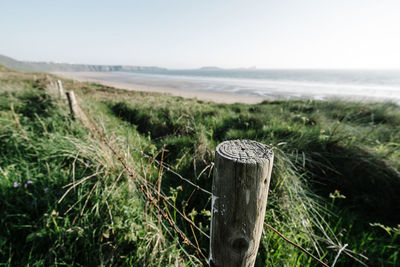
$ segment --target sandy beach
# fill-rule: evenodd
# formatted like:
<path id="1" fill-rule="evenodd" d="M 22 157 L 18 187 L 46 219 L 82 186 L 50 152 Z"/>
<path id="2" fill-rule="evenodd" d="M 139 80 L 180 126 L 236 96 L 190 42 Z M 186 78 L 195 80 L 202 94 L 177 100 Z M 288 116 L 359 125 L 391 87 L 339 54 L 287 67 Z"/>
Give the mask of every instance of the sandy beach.
<path id="1" fill-rule="evenodd" d="M 195 98 L 200 100 L 216 102 L 217 103 L 243 103 L 252 104 L 259 103 L 266 99 L 265 97 L 250 96 L 246 96 L 234 94 L 195 90 L 182 90 L 167 86 L 152 86 L 129 82 L 112 81 L 113 73 L 101 72 L 52 72 L 54 74 L 78 81 L 87 82 L 94 82 L 113 87 L 123 89 L 135 91 L 164 93 L 185 98 Z"/>

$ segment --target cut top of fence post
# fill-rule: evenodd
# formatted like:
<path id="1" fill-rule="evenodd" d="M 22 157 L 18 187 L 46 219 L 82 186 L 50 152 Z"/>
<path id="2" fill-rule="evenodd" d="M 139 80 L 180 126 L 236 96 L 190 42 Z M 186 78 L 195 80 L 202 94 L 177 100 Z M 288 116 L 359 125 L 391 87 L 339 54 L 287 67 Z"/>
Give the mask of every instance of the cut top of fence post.
<path id="1" fill-rule="evenodd" d="M 249 140 L 233 140 L 229 141 L 226 141 L 218 145 L 216 149 L 217 153 L 224 157 L 228 159 L 235 160 L 240 163 L 263 163 L 269 161 L 273 156 L 273 152 L 270 147 L 255 141 Z"/>
<path id="2" fill-rule="evenodd" d="M 210 247 L 210 266 L 222 267 L 229 266 L 247 267 L 254 266 L 261 237 L 273 161 L 273 152 L 271 148 L 263 144 L 250 140 L 231 140 L 219 144 L 216 149 L 213 181 L 212 190 L 212 199 Z"/>

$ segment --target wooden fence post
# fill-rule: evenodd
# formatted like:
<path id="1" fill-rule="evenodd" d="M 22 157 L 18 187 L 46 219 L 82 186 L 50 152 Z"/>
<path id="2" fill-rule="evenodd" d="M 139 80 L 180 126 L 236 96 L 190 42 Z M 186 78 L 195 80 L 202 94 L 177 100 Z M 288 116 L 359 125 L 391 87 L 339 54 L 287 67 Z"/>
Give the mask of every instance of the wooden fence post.
<path id="1" fill-rule="evenodd" d="M 64 94 L 64 92 L 61 80 L 57 80 L 57 85 L 60 99 L 61 98 L 62 98 Z"/>
<path id="2" fill-rule="evenodd" d="M 247 140 L 234 140 L 230 141 L 226 141 L 218 145 L 216 149 L 212 193 L 211 227 L 209 265 L 211 266 L 222 267 L 243 267 L 254 266 L 263 228 L 263 224 L 274 155 L 271 148 L 255 141 Z"/>
<path id="3" fill-rule="evenodd" d="M 78 106 L 74 92 L 75 91 L 67 91 L 66 93 L 70 109 L 70 114 L 71 112 L 72 119 L 74 119 L 76 118 L 78 114 L 77 113 Z"/>

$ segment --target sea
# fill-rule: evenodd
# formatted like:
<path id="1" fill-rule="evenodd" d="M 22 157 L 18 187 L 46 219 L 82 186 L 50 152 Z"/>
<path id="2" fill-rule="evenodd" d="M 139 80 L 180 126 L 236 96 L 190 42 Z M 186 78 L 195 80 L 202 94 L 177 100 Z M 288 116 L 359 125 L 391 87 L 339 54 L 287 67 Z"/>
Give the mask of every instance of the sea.
<path id="1" fill-rule="evenodd" d="M 119 72 L 112 76 L 116 81 L 133 83 L 151 86 L 166 86 L 183 90 L 194 90 L 227 93 L 249 96 L 257 96 L 272 99 L 313 99 L 322 100 L 335 99 L 363 101 L 387 101 L 400 104 L 400 70 L 272 70 L 250 69 L 229 69 L 205 68 L 193 70 L 167 70 L 128 72 Z"/>

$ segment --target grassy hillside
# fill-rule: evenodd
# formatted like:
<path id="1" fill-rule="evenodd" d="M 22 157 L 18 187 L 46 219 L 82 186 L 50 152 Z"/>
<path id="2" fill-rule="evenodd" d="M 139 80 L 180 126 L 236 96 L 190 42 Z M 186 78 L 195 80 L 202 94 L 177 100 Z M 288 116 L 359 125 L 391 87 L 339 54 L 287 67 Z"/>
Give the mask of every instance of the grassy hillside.
<path id="1" fill-rule="evenodd" d="M 92 72 L 90 71 L 98 72 L 121 71 L 127 71 L 125 72 L 136 71 L 157 71 L 164 70 L 163 68 L 155 67 L 140 66 L 118 65 L 100 65 L 78 64 L 59 63 L 49 62 L 37 62 L 19 61 L 12 58 L 6 56 L 0 55 L 0 65 L 2 65 L 12 69 L 24 71 L 30 71 L 53 72 L 59 71 L 86 72 Z"/>
<path id="2" fill-rule="evenodd" d="M 0 221 L 0 262 L 5 265 L 128 265 L 135 266 L 200 265 L 201 257 L 196 250 L 185 244 L 166 220 L 161 219 L 155 207 L 146 200 L 137 184 L 107 145 L 111 145 L 136 175 L 157 186 L 178 211 L 184 212 L 204 233 L 209 233 L 210 196 L 179 179 L 177 175 L 159 167 L 154 160 L 161 160 L 172 170 L 207 190 L 211 189 L 213 152 L 218 143 L 230 139 L 252 139 L 271 145 L 275 152 L 275 160 L 265 220 L 290 239 L 331 264 L 342 246 L 348 244 L 335 266 L 354 266 L 365 264 L 372 266 L 395 266 L 399 265 L 400 237 L 400 195 L 400 108 L 394 104 L 385 103 L 373 104 L 309 101 L 266 101 L 257 105 L 235 104 L 218 104 L 157 94 L 129 92 L 99 85 L 63 80 L 64 88 L 76 91 L 83 112 L 104 132 L 106 142 L 94 131 L 91 123 L 71 120 L 65 100 L 57 98 L 52 76 L 16 72 L 0 68 L 0 130 L 0 210 L 3 215 Z M 315 262 L 266 228 L 260 245 L 257 266 L 315 266 Z M 208 238 L 191 227 L 176 211 L 161 200 L 160 206 L 191 241 L 208 254 Z"/>

